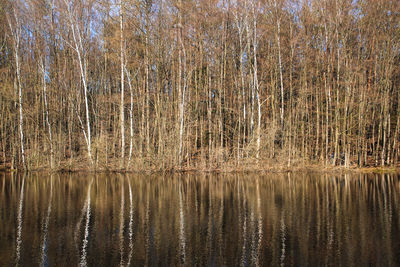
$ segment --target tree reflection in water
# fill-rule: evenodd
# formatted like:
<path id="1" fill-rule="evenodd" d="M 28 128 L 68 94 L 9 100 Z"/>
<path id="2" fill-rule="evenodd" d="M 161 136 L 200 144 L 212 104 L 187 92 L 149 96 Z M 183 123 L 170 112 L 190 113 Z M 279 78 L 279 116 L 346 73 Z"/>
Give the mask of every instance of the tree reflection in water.
<path id="1" fill-rule="evenodd" d="M 22 179 L 22 182 L 19 200 L 18 205 L 17 225 L 17 229 L 16 246 L 16 254 L 15 265 L 18 266 L 20 261 L 21 252 L 22 236 L 22 232 L 23 214 L 22 216 L 23 209 L 24 191 L 25 177 L 25 173 Z"/>
<path id="2" fill-rule="evenodd" d="M 104 175 L 55 174 L 51 176 L 35 173 L 23 175 L 1 173 L 0 201 L 2 226 L 0 230 L 0 262 L 2 266 L 25 265 L 34 262 L 44 265 L 100 265 L 104 266 L 173 265 L 205 265 L 226 266 L 249 265 L 259 266 L 300 265 L 378 265 L 382 266 L 399 265 L 400 250 L 399 231 L 400 224 L 399 211 L 400 182 L 398 175 L 357 175 L 273 174 L 267 176 L 237 175 L 194 175 L 145 176 Z"/>

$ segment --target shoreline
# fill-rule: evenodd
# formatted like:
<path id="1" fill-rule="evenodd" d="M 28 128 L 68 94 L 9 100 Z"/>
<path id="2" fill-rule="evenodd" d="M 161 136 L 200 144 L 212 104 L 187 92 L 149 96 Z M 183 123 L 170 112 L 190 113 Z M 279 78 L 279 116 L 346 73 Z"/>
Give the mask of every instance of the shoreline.
<path id="1" fill-rule="evenodd" d="M 396 174 L 400 174 L 400 166 L 368 166 L 364 167 L 352 166 L 347 167 L 343 166 L 333 166 L 318 164 L 312 164 L 301 167 L 297 166 L 286 167 L 288 166 L 270 166 L 262 168 L 261 167 L 252 165 L 248 166 L 230 166 L 224 167 L 198 168 L 194 167 L 174 168 L 157 169 L 151 168 L 131 168 L 127 169 L 121 168 L 112 168 L 104 167 L 96 168 L 79 166 L 75 167 L 65 166 L 61 166 L 52 169 L 46 166 L 33 168 L 26 170 L 16 168 L 12 169 L 5 166 L 0 166 L 0 172 L 34 172 L 38 173 L 42 172 L 61 173 L 100 173 L 123 174 L 164 174 L 168 173 L 173 174 L 209 173 L 214 174 L 260 174 L 309 172 L 316 173 L 353 173 Z"/>

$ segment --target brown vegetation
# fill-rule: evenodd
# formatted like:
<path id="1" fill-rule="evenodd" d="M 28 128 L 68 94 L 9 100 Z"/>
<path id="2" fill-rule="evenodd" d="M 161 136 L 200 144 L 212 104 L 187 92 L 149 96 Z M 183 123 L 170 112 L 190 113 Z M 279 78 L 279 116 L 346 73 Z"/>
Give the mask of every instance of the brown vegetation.
<path id="1" fill-rule="evenodd" d="M 0 5 L 0 152 L 0 165 L 12 168 L 94 169 L 101 170 L 260 169 L 302 167 L 309 164 L 355 166 L 398 166 L 400 135 L 400 6 L 397 1 L 377 0 L 311 0 L 248 0 L 244 1 L 140 0 L 45 0 L 15 1 L 5 0 Z"/>

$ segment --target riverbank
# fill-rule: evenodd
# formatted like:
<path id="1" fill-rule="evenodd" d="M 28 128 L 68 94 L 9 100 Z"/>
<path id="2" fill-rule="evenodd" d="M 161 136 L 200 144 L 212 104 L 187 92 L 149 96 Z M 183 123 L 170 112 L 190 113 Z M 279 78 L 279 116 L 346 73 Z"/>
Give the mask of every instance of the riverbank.
<path id="1" fill-rule="evenodd" d="M 276 173 L 299 172 L 338 173 L 344 173 L 348 172 L 355 173 L 396 173 L 400 174 L 400 166 L 364 166 L 362 167 L 354 165 L 347 166 L 333 166 L 328 164 L 318 163 L 297 162 L 293 165 L 281 164 L 275 161 L 269 160 L 265 160 L 243 159 L 240 163 L 230 161 L 218 164 L 211 164 L 199 163 L 188 166 L 167 166 L 147 164 L 142 161 L 135 162 L 125 167 L 121 166 L 120 162 L 112 162 L 107 165 L 90 165 L 84 160 L 78 160 L 62 162 L 53 168 L 47 165 L 31 166 L 27 171 L 38 172 L 71 173 L 81 172 L 100 173 L 187 173 L 191 172 L 212 173 Z M 0 165 L 0 171 L 23 171 L 23 168 L 13 168 L 9 165 Z"/>

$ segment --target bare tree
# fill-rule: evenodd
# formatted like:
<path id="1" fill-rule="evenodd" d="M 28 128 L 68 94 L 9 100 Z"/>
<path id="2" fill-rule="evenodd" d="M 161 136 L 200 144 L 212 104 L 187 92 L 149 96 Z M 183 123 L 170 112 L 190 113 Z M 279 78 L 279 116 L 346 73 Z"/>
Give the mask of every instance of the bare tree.
<path id="1" fill-rule="evenodd" d="M 80 74 L 83 86 L 86 120 L 86 130 L 79 115 L 78 116 L 80 122 L 82 127 L 83 132 L 87 147 L 89 161 L 93 165 L 93 161 L 91 149 L 91 135 L 90 114 L 88 100 L 88 83 L 87 85 L 88 77 L 87 63 L 86 52 L 83 43 L 83 34 L 82 30 L 79 26 L 78 19 L 78 15 L 76 14 L 77 6 L 72 6 L 71 3 L 66 0 L 64 0 L 65 7 L 67 14 L 67 18 L 72 32 L 73 42 L 71 46 L 76 53 L 79 66 Z"/>
<path id="2" fill-rule="evenodd" d="M 123 0 L 120 0 L 119 14 L 120 32 L 120 63 L 121 67 L 120 71 L 121 79 L 120 83 L 121 88 L 120 97 L 121 97 L 120 104 L 120 120 L 121 140 L 121 156 L 122 166 L 124 166 L 125 162 L 125 128 L 124 107 L 124 39 L 123 30 L 124 32 L 123 15 L 124 9 Z"/>
<path id="3" fill-rule="evenodd" d="M 19 127 L 20 145 L 21 153 L 23 168 L 27 169 L 25 158 L 24 141 L 23 111 L 22 88 L 21 76 L 20 57 L 19 53 L 20 48 L 20 44 L 22 32 L 19 16 L 17 14 L 16 8 L 14 5 L 12 8 L 13 18 L 8 15 L 7 16 L 9 27 L 11 34 L 14 53 L 16 73 L 17 78 L 15 84 L 17 88 L 18 94 L 19 119 Z"/>

